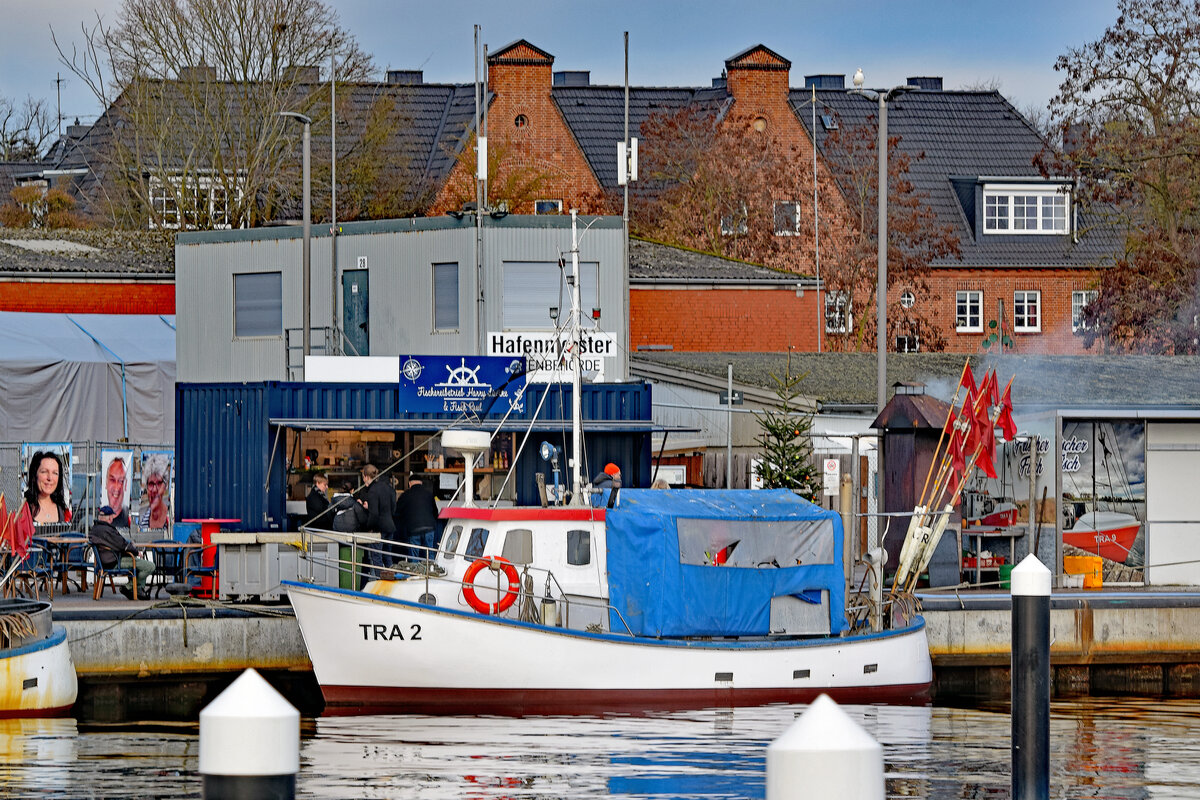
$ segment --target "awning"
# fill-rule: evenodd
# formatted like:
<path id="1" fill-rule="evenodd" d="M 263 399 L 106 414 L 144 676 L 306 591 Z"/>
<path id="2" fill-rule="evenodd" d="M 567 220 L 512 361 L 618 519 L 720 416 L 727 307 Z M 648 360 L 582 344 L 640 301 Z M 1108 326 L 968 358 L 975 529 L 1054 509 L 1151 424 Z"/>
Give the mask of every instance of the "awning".
<path id="1" fill-rule="evenodd" d="M 304 418 L 269 418 L 270 425 L 287 428 L 306 430 L 397 431 L 434 432 L 453 427 L 458 428 L 510 432 L 522 432 L 528 430 L 541 433 L 559 432 L 570 428 L 570 422 L 562 420 L 539 420 L 531 423 L 527 420 L 510 420 L 489 419 L 455 424 L 445 420 L 413 419 L 396 419 L 392 420 L 362 419 L 347 420 Z M 697 432 L 699 428 L 658 425 L 648 420 L 583 420 L 584 433 L 658 433 Z"/>

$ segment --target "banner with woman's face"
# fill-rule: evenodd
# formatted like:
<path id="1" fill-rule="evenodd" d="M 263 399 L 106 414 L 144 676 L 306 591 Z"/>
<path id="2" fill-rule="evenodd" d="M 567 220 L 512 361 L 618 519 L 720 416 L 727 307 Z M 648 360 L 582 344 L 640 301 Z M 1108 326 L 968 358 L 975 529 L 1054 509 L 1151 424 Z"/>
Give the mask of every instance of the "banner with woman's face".
<path id="1" fill-rule="evenodd" d="M 71 508 L 72 452 L 72 445 L 68 442 L 55 442 L 51 443 L 22 443 L 22 462 L 25 468 L 22 472 L 21 488 L 24 493 L 28 488 L 28 478 L 32 465 L 32 459 L 36 454 L 49 452 L 55 454 L 58 458 L 60 469 L 60 478 L 63 495 L 63 501 L 67 508 Z M 52 461 L 47 461 L 42 465 L 44 474 L 53 471 L 51 467 Z M 49 479 L 47 475 L 47 486 L 49 486 Z"/>
<path id="2" fill-rule="evenodd" d="M 173 496 L 173 453 L 169 451 L 143 451 L 141 469 L 141 495 L 139 499 L 138 522 L 139 527 L 147 529 L 161 529 L 169 527 L 171 518 L 171 504 Z"/>

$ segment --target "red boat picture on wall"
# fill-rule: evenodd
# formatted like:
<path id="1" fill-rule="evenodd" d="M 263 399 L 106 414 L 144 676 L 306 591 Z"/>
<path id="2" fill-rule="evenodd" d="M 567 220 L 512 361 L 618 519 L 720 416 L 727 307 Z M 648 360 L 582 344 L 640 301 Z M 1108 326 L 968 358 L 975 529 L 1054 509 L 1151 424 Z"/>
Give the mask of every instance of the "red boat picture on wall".
<path id="1" fill-rule="evenodd" d="M 1097 422 L 1076 424 L 1071 431 L 1064 430 L 1064 488 L 1068 489 L 1063 505 L 1063 543 L 1116 563 L 1137 567 L 1142 566 L 1141 547 L 1136 546 L 1142 529 L 1144 512 L 1144 461 L 1140 459 L 1143 449 L 1141 428 L 1120 423 Z"/>

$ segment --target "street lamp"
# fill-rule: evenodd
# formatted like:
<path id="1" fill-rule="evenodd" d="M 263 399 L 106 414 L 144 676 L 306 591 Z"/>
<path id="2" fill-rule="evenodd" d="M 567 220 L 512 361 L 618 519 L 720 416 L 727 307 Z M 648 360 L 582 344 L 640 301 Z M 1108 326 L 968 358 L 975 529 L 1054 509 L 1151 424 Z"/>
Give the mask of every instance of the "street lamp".
<path id="1" fill-rule="evenodd" d="M 848 93 L 878 100 L 878 231 L 877 302 L 877 412 L 881 412 L 886 401 L 887 276 L 887 103 L 902 93 L 920 88 L 913 85 L 901 85 L 886 91 L 863 89 L 864 76 L 860 67 L 853 76 L 854 88 Z"/>
<path id="2" fill-rule="evenodd" d="M 278 116 L 291 118 L 303 123 L 303 143 L 302 166 L 303 198 L 302 288 L 302 311 L 303 327 L 302 331 L 303 353 L 306 359 L 311 354 L 310 341 L 311 260 L 310 255 L 311 233 L 310 153 L 310 140 L 311 118 L 298 112 L 285 111 L 278 112 Z"/>

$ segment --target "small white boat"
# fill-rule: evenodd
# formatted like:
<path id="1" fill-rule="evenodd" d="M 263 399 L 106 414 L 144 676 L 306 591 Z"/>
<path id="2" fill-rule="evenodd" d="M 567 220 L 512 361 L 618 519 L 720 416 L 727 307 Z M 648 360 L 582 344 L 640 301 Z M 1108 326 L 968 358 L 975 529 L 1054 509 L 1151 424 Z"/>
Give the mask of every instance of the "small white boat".
<path id="1" fill-rule="evenodd" d="M 71 657 L 64 628 L 51 624 L 51 603 L 16 598 L 0 600 L 0 718 L 67 715 L 76 700 L 78 688 L 76 671 Z"/>
<path id="2" fill-rule="evenodd" d="M 785 491 L 624 490 L 616 508 L 452 508 L 442 513 L 448 522 L 434 569 L 399 580 L 375 580 L 359 591 L 286 583 L 329 713 L 579 713 L 806 702 L 825 692 L 841 702 L 926 702 L 933 675 L 923 620 L 879 633 L 849 631 L 846 617 L 840 518 Z"/>

